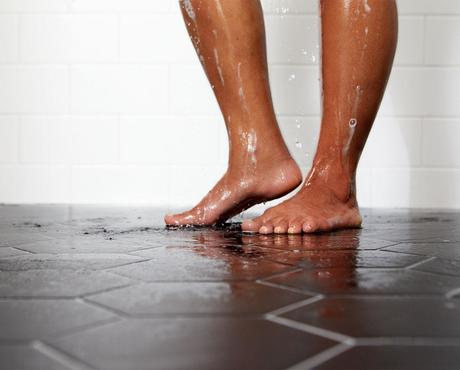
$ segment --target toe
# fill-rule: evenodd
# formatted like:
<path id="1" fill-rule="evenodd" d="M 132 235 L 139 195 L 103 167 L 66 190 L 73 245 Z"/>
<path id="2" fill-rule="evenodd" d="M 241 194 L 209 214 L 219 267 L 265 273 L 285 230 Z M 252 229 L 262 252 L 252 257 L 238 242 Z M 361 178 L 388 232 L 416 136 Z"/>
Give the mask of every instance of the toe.
<path id="1" fill-rule="evenodd" d="M 205 223 L 197 216 L 193 210 L 189 211 L 178 214 L 165 216 L 165 221 L 168 226 L 177 226 L 200 225 Z"/>
<path id="2" fill-rule="evenodd" d="M 309 233 L 313 232 L 313 227 L 312 223 L 307 221 L 302 224 L 302 231 L 305 233 Z"/>
<path id="3" fill-rule="evenodd" d="M 183 214 L 169 214 L 164 217 L 164 221 L 167 226 L 178 226 L 182 224 L 181 221 L 183 217 Z"/>
<path id="4" fill-rule="evenodd" d="M 302 232 L 302 221 L 297 219 L 295 219 L 291 221 L 290 220 L 288 230 L 288 234 L 298 234 Z"/>
<path id="5" fill-rule="evenodd" d="M 308 219 L 305 219 L 302 225 L 302 231 L 305 233 L 312 233 L 318 231 L 319 227 L 318 223 L 315 219 L 311 218 L 306 218 Z"/>
<path id="6" fill-rule="evenodd" d="M 288 221 L 285 219 L 279 219 L 274 221 L 274 225 L 275 225 L 274 229 L 274 233 L 279 234 L 284 234 L 287 232 L 288 226 Z"/>
<path id="7" fill-rule="evenodd" d="M 174 215 L 170 214 L 164 216 L 164 223 L 167 225 L 173 225 L 175 220 Z"/>
<path id="8" fill-rule="evenodd" d="M 273 225 L 270 223 L 265 223 L 260 227 L 259 232 L 259 233 L 264 234 L 272 234 L 273 232 Z"/>

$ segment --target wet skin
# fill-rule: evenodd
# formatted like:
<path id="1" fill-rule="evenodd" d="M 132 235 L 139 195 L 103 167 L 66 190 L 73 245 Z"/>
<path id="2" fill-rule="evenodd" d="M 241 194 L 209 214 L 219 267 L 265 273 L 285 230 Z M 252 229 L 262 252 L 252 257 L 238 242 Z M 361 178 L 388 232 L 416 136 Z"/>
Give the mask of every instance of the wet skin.
<path id="1" fill-rule="evenodd" d="M 242 225 L 243 231 L 265 233 L 306 233 L 361 226 L 361 218 L 356 198 L 355 176 L 358 162 L 381 102 L 391 69 L 397 41 L 397 10 L 394 0 L 321 0 L 323 105 L 320 136 L 312 167 L 298 193 L 286 201 L 265 211 L 263 215 L 252 220 L 245 220 Z M 179 215 L 165 216 L 166 223 L 173 225 L 210 225 L 232 216 L 256 203 L 280 197 L 297 187 L 301 180 L 299 169 L 291 157 L 281 136 L 274 113 L 268 82 L 263 17 L 259 1 L 249 0 L 220 1 L 216 0 L 190 0 L 181 2 L 186 24 L 214 91 L 225 120 L 230 143 L 229 164 L 226 174 L 202 201 L 193 209 Z"/>
<path id="2" fill-rule="evenodd" d="M 191 210 L 177 215 L 167 215 L 164 221 L 169 225 L 211 225 L 235 215 L 257 203 L 278 198 L 290 192 L 302 182 L 301 172 L 289 152 L 280 133 L 273 107 L 268 80 L 263 14 L 259 1 L 236 0 L 226 1 L 195 0 L 180 2 L 187 28 L 198 55 L 210 82 L 225 120 L 229 142 L 229 159 L 228 168 L 225 174 L 199 204 Z"/>

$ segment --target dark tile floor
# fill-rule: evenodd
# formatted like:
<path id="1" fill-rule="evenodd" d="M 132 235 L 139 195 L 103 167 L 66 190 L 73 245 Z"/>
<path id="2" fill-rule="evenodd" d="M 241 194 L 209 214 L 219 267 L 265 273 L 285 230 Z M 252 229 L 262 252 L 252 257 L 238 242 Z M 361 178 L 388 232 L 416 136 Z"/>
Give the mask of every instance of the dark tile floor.
<path id="1" fill-rule="evenodd" d="M 104 208 L 49 206 L 0 206 L 0 369 L 124 369 L 406 369 L 460 369 L 460 213 L 397 210 L 376 211 L 364 210 L 364 228 L 309 236 L 263 236 L 242 234 L 235 223 L 220 229 L 164 230 L 161 221 L 162 211 L 148 208 Z"/>

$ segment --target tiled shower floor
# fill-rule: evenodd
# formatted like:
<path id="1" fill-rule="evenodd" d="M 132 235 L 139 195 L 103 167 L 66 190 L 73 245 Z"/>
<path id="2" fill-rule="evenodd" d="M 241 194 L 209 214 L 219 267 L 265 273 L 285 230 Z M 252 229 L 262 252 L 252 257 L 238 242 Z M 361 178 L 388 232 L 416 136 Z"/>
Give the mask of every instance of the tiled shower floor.
<path id="1" fill-rule="evenodd" d="M 156 209 L 22 206 L 0 206 L 0 369 L 124 369 L 386 369 L 460 369 L 460 213 L 408 211 L 364 211 L 364 228 L 313 236 L 262 236 L 241 234 L 234 225 L 224 230 L 165 230 L 161 223 L 162 212 Z"/>

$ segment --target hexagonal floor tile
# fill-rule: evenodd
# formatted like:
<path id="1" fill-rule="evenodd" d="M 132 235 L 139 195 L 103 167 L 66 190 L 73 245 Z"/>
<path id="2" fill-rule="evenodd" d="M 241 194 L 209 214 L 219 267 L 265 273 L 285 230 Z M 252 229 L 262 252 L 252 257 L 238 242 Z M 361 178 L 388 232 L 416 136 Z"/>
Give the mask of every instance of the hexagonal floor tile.
<path id="1" fill-rule="evenodd" d="M 37 270 L 55 269 L 62 270 L 80 270 L 84 269 L 89 270 L 97 270 L 124 265 L 145 260 L 146 259 L 140 257 L 114 253 L 100 254 L 30 254 L 8 258 L 0 259 L 0 271 L 14 271 Z"/>
<path id="2" fill-rule="evenodd" d="M 453 325 L 453 323 L 460 319 L 460 302 L 438 298 L 374 297 L 357 297 L 355 298 L 326 298 L 283 314 L 282 316 L 293 320 L 355 337 L 411 337 L 440 338 L 455 337 L 460 338 L 460 325 Z"/>
<path id="3" fill-rule="evenodd" d="M 0 271 L 0 297 L 73 297 L 117 287 L 121 287 L 134 282 L 128 278 L 102 271 L 76 270 L 27 270 L 25 271 Z"/>
<path id="4" fill-rule="evenodd" d="M 349 295 L 350 294 L 437 294 L 441 295 L 460 287 L 460 277 L 447 276 L 411 270 L 380 269 L 376 269 L 330 268 L 332 269 L 315 270 L 292 272 L 276 276 L 266 280 L 280 285 L 317 293 Z"/>
<path id="5" fill-rule="evenodd" d="M 374 267 L 389 268 L 402 268 L 424 260 L 427 257 L 413 255 L 375 250 L 359 250 L 348 249 L 344 250 L 321 250 L 299 251 L 295 253 L 286 253 L 273 257 L 273 260 L 280 262 L 297 266 L 309 270 L 335 268 L 370 268 Z"/>
<path id="6" fill-rule="evenodd" d="M 315 369 L 322 370 L 366 370 L 370 369 L 375 370 L 407 370 L 411 369 L 424 370 L 458 370 L 460 362 L 460 346 L 440 346 L 438 345 L 410 346 L 386 345 L 384 346 L 363 346 L 355 347 L 315 367 Z"/>
<path id="7" fill-rule="evenodd" d="M 212 318 L 178 318 L 174 319 L 145 319 L 127 320 L 91 329 L 62 338 L 53 343 L 56 347 L 74 356 L 99 369 L 200 369 L 284 369 L 334 345 L 333 341 L 267 321 L 258 319 Z"/>
<path id="8" fill-rule="evenodd" d="M 0 369 L 28 370 L 32 369 L 41 370 L 70 370 L 71 368 L 55 361 L 34 349 L 30 347 L 22 346 L 4 345 L 0 345 Z"/>
<path id="9" fill-rule="evenodd" d="M 160 281 L 199 281 L 254 280 L 270 276 L 282 272 L 293 270 L 293 267 L 274 262 L 267 257 L 280 252 L 276 251 L 265 252 L 262 248 L 246 247 L 233 248 L 203 247 L 174 247 L 156 248 L 134 253 L 139 256 L 150 258 L 152 260 L 120 267 L 109 270 L 121 275 L 149 282 Z"/>
<path id="10" fill-rule="evenodd" d="M 432 256 L 441 258 L 450 259 L 460 260 L 460 243 L 451 243 L 447 242 L 443 243 L 435 242 L 429 243 L 402 243 L 392 246 L 384 248 L 384 250 L 398 252 L 406 253 L 431 257 Z"/>
<path id="11" fill-rule="evenodd" d="M 72 300 L 8 300 L 0 299 L 0 340 L 30 340 L 49 337 L 66 332 L 110 319 L 115 316 L 102 309 L 80 302 Z"/>
<path id="12" fill-rule="evenodd" d="M 94 295 L 87 299 L 99 304 L 113 308 L 131 315 L 167 315 L 226 314 L 262 314 L 305 299 L 311 296 L 250 282 L 177 282 L 173 283 L 164 282 L 162 283 L 154 283 L 142 284 L 114 290 Z"/>

